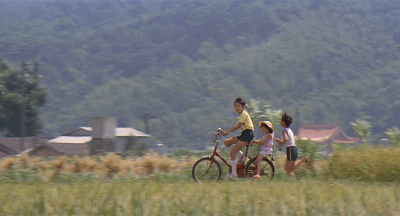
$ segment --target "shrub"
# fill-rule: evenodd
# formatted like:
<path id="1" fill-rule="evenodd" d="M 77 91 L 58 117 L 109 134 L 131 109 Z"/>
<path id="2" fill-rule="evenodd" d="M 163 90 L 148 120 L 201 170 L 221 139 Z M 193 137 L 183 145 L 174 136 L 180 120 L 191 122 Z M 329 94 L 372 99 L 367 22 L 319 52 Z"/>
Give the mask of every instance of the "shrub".
<path id="1" fill-rule="evenodd" d="M 162 157 L 158 156 L 158 158 L 156 160 L 156 165 L 158 170 L 162 172 L 173 172 L 176 168 L 178 166 L 176 160 L 171 159 L 165 156 Z"/>
<path id="2" fill-rule="evenodd" d="M 109 177 L 110 177 L 114 174 L 118 173 L 121 169 L 121 157 L 117 155 L 114 153 L 108 153 L 106 157 L 102 162 L 106 176 Z"/>
<path id="3" fill-rule="evenodd" d="M 28 168 L 29 160 L 29 155 L 27 153 L 23 153 L 19 155 L 18 158 L 18 163 L 19 167 L 23 168 L 24 169 Z"/>
<path id="4" fill-rule="evenodd" d="M 98 165 L 97 161 L 88 156 L 86 156 L 81 160 L 82 164 L 82 169 L 85 171 L 89 172 L 93 172 Z"/>
<path id="5" fill-rule="evenodd" d="M 65 163 L 66 163 L 68 158 L 66 157 L 68 156 L 63 156 L 61 157 L 60 157 L 53 161 L 52 162 L 53 167 L 58 171 L 61 171 L 64 167 Z"/>
<path id="6" fill-rule="evenodd" d="M 154 155 L 149 155 L 148 153 L 141 161 L 141 163 L 143 170 L 142 176 L 143 174 L 148 175 L 153 174 L 156 166 L 154 158 Z"/>
<path id="7" fill-rule="evenodd" d="M 14 158 L 10 157 L 7 158 L 2 162 L 1 167 L 4 169 L 9 169 L 14 168 L 12 167 L 16 164 L 16 160 Z"/>
<path id="8" fill-rule="evenodd" d="M 79 173 L 82 172 L 83 164 L 80 158 L 78 157 L 74 157 L 73 160 L 71 167 L 71 171 L 75 173 Z"/>
<path id="9" fill-rule="evenodd" d="M 349 179 L 368 181 L 392 182 L 400 180 L 400 159 L 400 148 L 384 148 L 362 147 L 355 149 L 347 149 L 336 151 L 329 160 L 325 170 L 325 174 L 328 178 Z"/>

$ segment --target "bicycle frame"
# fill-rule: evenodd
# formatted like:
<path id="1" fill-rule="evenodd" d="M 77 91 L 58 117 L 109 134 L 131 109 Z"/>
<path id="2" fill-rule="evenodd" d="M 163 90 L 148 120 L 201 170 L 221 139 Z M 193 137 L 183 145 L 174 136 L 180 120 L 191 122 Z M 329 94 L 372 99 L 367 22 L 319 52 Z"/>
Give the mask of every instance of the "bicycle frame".
<path id="1" fill-rule="evenodd" d="M 218 148 L 219 141 L 220 141 L 222 129 L 220 128 L 219 128 L 215 137 L 213 143 L 215 143 L 213 154 L 209 157 L 211 158 L 211 162 L 209 167 L 206 172 L 211 168 L 214 161 L 215 159 L 216 161 L 215 157 L 218 157 L 223 163 L 229 167 L 229 170 L 231 173 L 232 167 L 220 154 L 217 150 Z M 237 171 L 238 177 L 245 177 L 246 175 L 245 167 L 244 162 L 245 161 L 244 159 L 242 163 L 237 165 Z M 246 145 L 245 158 L 247 158 L 251 159 L 251 157 L 247 155 L 248 151 L 249 145 Z"/>

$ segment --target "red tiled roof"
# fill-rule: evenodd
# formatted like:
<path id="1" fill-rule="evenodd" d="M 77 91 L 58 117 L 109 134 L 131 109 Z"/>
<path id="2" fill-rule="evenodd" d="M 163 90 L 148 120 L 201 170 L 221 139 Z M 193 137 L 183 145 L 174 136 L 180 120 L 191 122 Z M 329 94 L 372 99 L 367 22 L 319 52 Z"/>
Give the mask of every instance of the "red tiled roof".
<path id="1" fill-rule="evenodd" d="M 358 138 L 351 138 L 346 135 L 341 129 L 338 125 L 303 125 L 298 131 L 297 136 L 295 136 L 299 139 L 306 140 L 310 140 L 316 142 L 325 143 L 334 143 L 332 142 L 339 143 L 348 144 L 353 143 L 357 143 L 361 140 Z"/>

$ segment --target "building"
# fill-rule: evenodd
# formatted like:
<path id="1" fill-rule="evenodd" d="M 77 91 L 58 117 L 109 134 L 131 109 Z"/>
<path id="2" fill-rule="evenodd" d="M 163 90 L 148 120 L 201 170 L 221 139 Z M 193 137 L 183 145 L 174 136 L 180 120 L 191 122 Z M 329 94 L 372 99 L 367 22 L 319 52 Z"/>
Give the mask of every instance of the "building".
<path id="1" fill-rule="evenodd" d="M 323 150 L 327 154 L 332 154 L 332 148 L 331 144 L 336 143 L 344 145 L 353 145 L 358 143 L 362 140 L 359 138 L 351 138 L 341 129 L 339 125 L 302 125 L 297 132 L 296 138 L 302 140 L 308 140 L 319 143 L 322 145 L 326 144 L 328 146 Z"/>
<path id="2" fill-rule="evenodd" d="M 142 132 L 129 127 L 115 127 L 115 138 L 102 139 L 98 140 L 93 137 L 93 127 L 80 127 L 73 130 L 65 133 L 60 136 L 50 140 L 48 140 L 47 145 L 53 148 L 57 151 L 64 153 L 66 155 L 92 155 L 101 152 L 115 152 L 120 154 L 124 153 L 127 147 L 129 137 L 135 137 L 138 141 L 143 140 L 149 137 L 149 135 Z"/>
<path id="3" fill-rule="evenodd" d="M 49 157 L 58 156 L 63 156 L 64 154 L 60 152 L 57 151 L 51 147 L 46 145 L 42 145 L 34 148 L 30 148 L 24 151 L 17 155 L 18 156 L 22 154 L 25 154 L 29 156 Z"/>
<path id="4" fill-rule="evenodd" d="M 33 149 L 41 146 L 46 144 L 47 140 L 50 138 L 36 137 L 0 137 L 0 157 L 3 157 L 14 156 L 28 149 Z"/>

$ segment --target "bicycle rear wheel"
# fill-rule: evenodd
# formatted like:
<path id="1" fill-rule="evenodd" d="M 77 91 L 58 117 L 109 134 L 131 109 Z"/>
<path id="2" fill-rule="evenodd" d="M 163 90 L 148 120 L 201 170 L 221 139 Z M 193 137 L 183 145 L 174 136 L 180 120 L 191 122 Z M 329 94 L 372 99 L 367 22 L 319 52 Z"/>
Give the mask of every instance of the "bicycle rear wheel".
<path id="1" fill-rule="evenodd" d="M 275 174 L 275 168 L 273 164 L 269 159 L 265 158 L 263 158 L 263 160 L 261 162 L 261 167 L 260 176 L 261 176 L 268 179 L 273 179 Z M 246 173 L 247 177 L 252 177 L 257 174 L 256 159 L 258 158 L 252 158 L 251 160 L 247 162 L 246 167 Z"/>
<path id="2" fill-rule="evenodd" d="M 203 158 L 197 161 L 194 165 L 192 169 L 192 178 L 198 182 L 215 181 L 219 179 L 222 173 L 222 169 L 219 163 L 214 159 L 207 157 L 208 158 Z"/>

